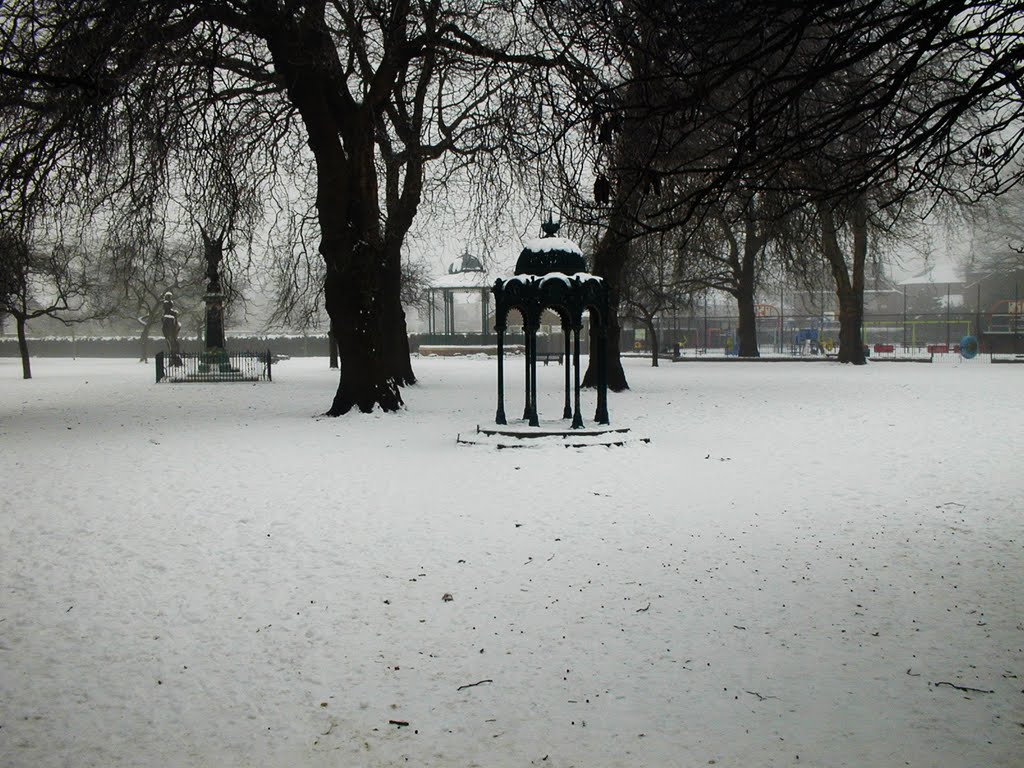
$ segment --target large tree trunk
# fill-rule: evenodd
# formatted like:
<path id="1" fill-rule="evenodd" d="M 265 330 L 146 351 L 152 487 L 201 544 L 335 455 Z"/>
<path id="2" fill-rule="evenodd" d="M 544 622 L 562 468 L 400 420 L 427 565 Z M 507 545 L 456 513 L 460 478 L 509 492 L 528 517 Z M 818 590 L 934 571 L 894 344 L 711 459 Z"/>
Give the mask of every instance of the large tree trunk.
<path id="1" fill-rule="evenodd" d="M 603 278 L 609 287 L 609 314 L 605 339 L 606 346 L 607 386 L 613 393 L 629 389 L 621 359 L 621 329 L 618 311 L 622 275 L 629 251 L 629 215 L 616 204 L 611 214 L 608 228 L 596 246 L 593 258 L 593 273 Z M 597 334 L 592 332 L 591 339 L 592 346 L 587 367 L 582 383 L 583 387 L 596 387 L 598 379 L 597 367 L 599 358 L 592 344 L 599 343 Z"/>
<path id="2" fill-rule="evenodd" d="M 399 237 L 389 238 L 387 249 L 386 266 L 382 273 L 383 320 L 385 337 L 389 340 L 382 350 L 388 371 L 398 382 L 401 387 L 417 383 L 411 364 L 411 357 L 405 311 L 401 299 L 401 246 L 407 226 Z M 410 225 L 413 217 L 410 213 L 408 220 Z"/>
<path id="3" fill-rule="evenodd" d="M 364 142 L 348 147 L 348 162 L 330 152 L 320 154 L 318 205 L 322 236 L 320 249 L 327 267 L 325 292 L 326 308 L 331 320 L 331 332 L 337 342 L 342 365 L 338 389 L 327 415 L 338 416 L 356 408 L 367 413 L 378 407 L 385 411 L 395 411 L 402 407 L 401 386 L 416 383 L 411 366 L 405 320 L 400 293 L 400 249 L 387 247 L 381 232 L 371 128 L 367 126 Z M 338 161 L 340 166 L 332 168 L 332 160 Z"/>
<path id="4" fill-rule="evenodd" d="M 397 291 L 390 295 L 381 264 L 382 248 L 370 245 L 369 238 L 354 236 L 352 232 L 364 230 L 351 221 L 349 227 L 325 226 L 321 250 L 327 264 L 325 303 L 331 322 L 331 333 L 336 340 L 342 365 L 338 389 L 327 415 L 343 415 L 354 407 L 368 413 L 378 406 L 385 411 L 395 411 L 403 406 L 400 386 L 413 382 L 403 313 Z M 328 230 L 344 230 L 337 243 Z M 367 207 L 364 201 L 353 201 L 349 208 Z"/>
<path id="5" fill-rule="evenodd" d="M 852 263 L 848 266 L 839 243 L 835 211 L 824 204 L 819 205 L 819 216 L 821 221 L 823 250 L 834 277 L 839 308 L 839 321 L 840 325 L 838 361 L 858 365 L 866 363 L 862 332 L 864 315 L 864 272 L 867 248 L 867 213 L 864 198 L 859 198 L 854 205 L 850 223 L 853 236 Z"/>
<path id="6" fill-rule="evenodd" d="M 26 334 L 26 320 L 24 317 L 16 316 L 16 323 L 18 343 L 21 358 L 23 373 L 23 379 L 32 379 L 29 351 Z"/>
<path id="7" fill-rule="evenodd" d="M 739 341 L 738 357 L 746 358 L 760 358 L 758 345 L 755 300 L 755 287 L 757 280 L 757 256 L 763 245 L 758 229 L 755 209 L 756 201 L 752 196 L 745 209 L 744 222 L 744 240 L 742 254 L 736 276 L 737 289 L 734 294 L 738 304 L 739 325 L 738 329 Z"/>
<path id="8" fill-rule="evenodd" d="M 628 106 L 623 115 L 624 126 L 615 132 L 612 157 L 609 163 L 609 173 L 614 175 L 606 230 L 596 245 L 593 259 L 592 272 L 604 279 L 609 288 L 609 314 L 606 339 L 607 386 L 613 393 L 629 389 L 621 359 L 621 332 L 619 314 L 620 292 L 624 269 L 630 254 L 630 244 L 637 232 L 637 220 L 646 195 L 653 190 L 652 161 L 659 143 L 656 126 L 650 119 L 650 112 L 643 106 L 648 102 L 646 61 L 642 59 L 632 63 L 635 77 L 627 87 L 624 99 Z M 592 348 L 582 386 L 593 387 L 597 385 L 597 357 Z M 654 34 L 652 30 L 645 29 L 644 35 Z"/>
<path id="9" fill-rule="evenodd" d="M 738 329 L 739 343 L 738 356 L 746 358 L 758 358 L 760 355 L 758 347 L 754 290 L 752 283 L 752 275 L 744 275 L 733 295 L 737 301 L 738 315 Z"/>
<path id="10" fill-rule="evenodd" d="M 339 369 L 338 347 L 336 342 L 332 333 L 328 332 L 329 354 L 329 367 L 332 369 Z"/>
<path id="11" fill-rule="evenodd" d="M 319 57 L 334 55 L 335 48 L 324 30 L 312 23 L 297 37 L 287 33 L 291 30 L 277 30 L 268 37 L 276 67 L 287 76 L 289 97 L 301 114 L 317 166 L 317 207 L 321 233 L 320 251 L 326 265 L 325 306 L 330 319 L 330 331 L 338 345 L 341 368 L 338 388 L 327 415 L 339 416 L 355 408 L 365 413 L 376 408 L 392 412 L 403 407 L 400 386 L 414 383 L 400 291 L 400 238 L 396 247 L 389 247 L 382 231 L 376 158 L 374 105 L 368 98 L 359 104 L 350 98 L 345 80 L 332 76 L 338 71 L 323 64 Z"/>
<path id="12" fill-rule="evenodd" d="M 660 342 L 653 316 L 645 318 L 644 323 L 646 327 L 651 346 L 651 363 L 652 367 L 659 367 L 660 352 L 659 347 Z"/>

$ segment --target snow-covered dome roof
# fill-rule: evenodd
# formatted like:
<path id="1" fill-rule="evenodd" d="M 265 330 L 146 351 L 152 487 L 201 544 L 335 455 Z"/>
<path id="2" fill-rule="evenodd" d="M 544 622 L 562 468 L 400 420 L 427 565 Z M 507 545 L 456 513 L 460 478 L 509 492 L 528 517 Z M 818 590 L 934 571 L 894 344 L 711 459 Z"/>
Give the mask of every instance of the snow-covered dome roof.
<path id="1" fill-rule="evenodd" d="M 545 237 L 527 240 L 517 262 L 515 270 L 515 275 L 544 275 L 554 272 L 562 273 L 568 275 L 587 272 L 587 266 L 582 251 L 576 243 L 566 238 L 556 235 L 559 225 L 549 220 L 543 226 Z"/>
<path id="2" fill-rule="evenodd" d="M 471 272 L 485 272 L 484 267 L 481 261 L 467 252 L 466 252 L 451 263 L 448 268 L 448 274 L 457 274 Z"/>

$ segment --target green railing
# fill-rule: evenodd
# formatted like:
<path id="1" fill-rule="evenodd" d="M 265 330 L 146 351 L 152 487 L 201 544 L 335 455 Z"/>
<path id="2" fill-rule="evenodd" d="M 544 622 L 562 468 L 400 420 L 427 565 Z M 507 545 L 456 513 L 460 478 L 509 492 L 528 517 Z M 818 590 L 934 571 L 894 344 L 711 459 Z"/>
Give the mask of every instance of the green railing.
<path id="1" fill-rule="evenodd" d="M 272 381 L 272 356 L 269 350 L 265 352 L 230 352 L 222 350 L 212 350 L 204 352 L 180 352 L 176 354 L 160 351 L 156 356 L 156 381 L 176 383 L 193 382 Z"/>

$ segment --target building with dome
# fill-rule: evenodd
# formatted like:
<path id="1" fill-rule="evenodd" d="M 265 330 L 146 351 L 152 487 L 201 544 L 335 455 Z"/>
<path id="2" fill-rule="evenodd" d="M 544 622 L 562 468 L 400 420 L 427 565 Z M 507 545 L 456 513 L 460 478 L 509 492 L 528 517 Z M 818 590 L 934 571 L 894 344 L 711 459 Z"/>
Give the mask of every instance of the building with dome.
<path id="1" fill-rule="evenodd" d="M 480 259 L 466 252 L 450 263 L 446 273 L 432 281 L 427 294 L 428 334 L 450 337 L 460 332 L 490 334 L 490 300 L 491 292 L 486 271 Z M 479 321 L 467 321 L 465 310 L 471 307 L 478 311 Z"/>

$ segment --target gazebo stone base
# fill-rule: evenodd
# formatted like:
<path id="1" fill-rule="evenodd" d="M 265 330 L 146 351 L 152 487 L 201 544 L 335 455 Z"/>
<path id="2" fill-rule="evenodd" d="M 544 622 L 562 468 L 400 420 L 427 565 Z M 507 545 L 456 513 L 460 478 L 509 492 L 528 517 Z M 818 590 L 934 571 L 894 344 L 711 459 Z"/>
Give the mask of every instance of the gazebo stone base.
<path id="1" fill-rule="evenodd" d="M 543 423 L 538 427 L 531 427 L 523 421 L 500 427 L 482 427 L 478 425 L 474 431 L 457 434 L 457 443 L 464 445 L 480 445 L 499 449 L 510 448 L 538 448 L 554 445 L 575 448 L 598 446 L 611 447 L 633 444 L 644 444 L 650 442 L 650 438 L 633 435 L 628 427 L 598 427 L 575 429 L 567 428 L 563 422 Z"/>

